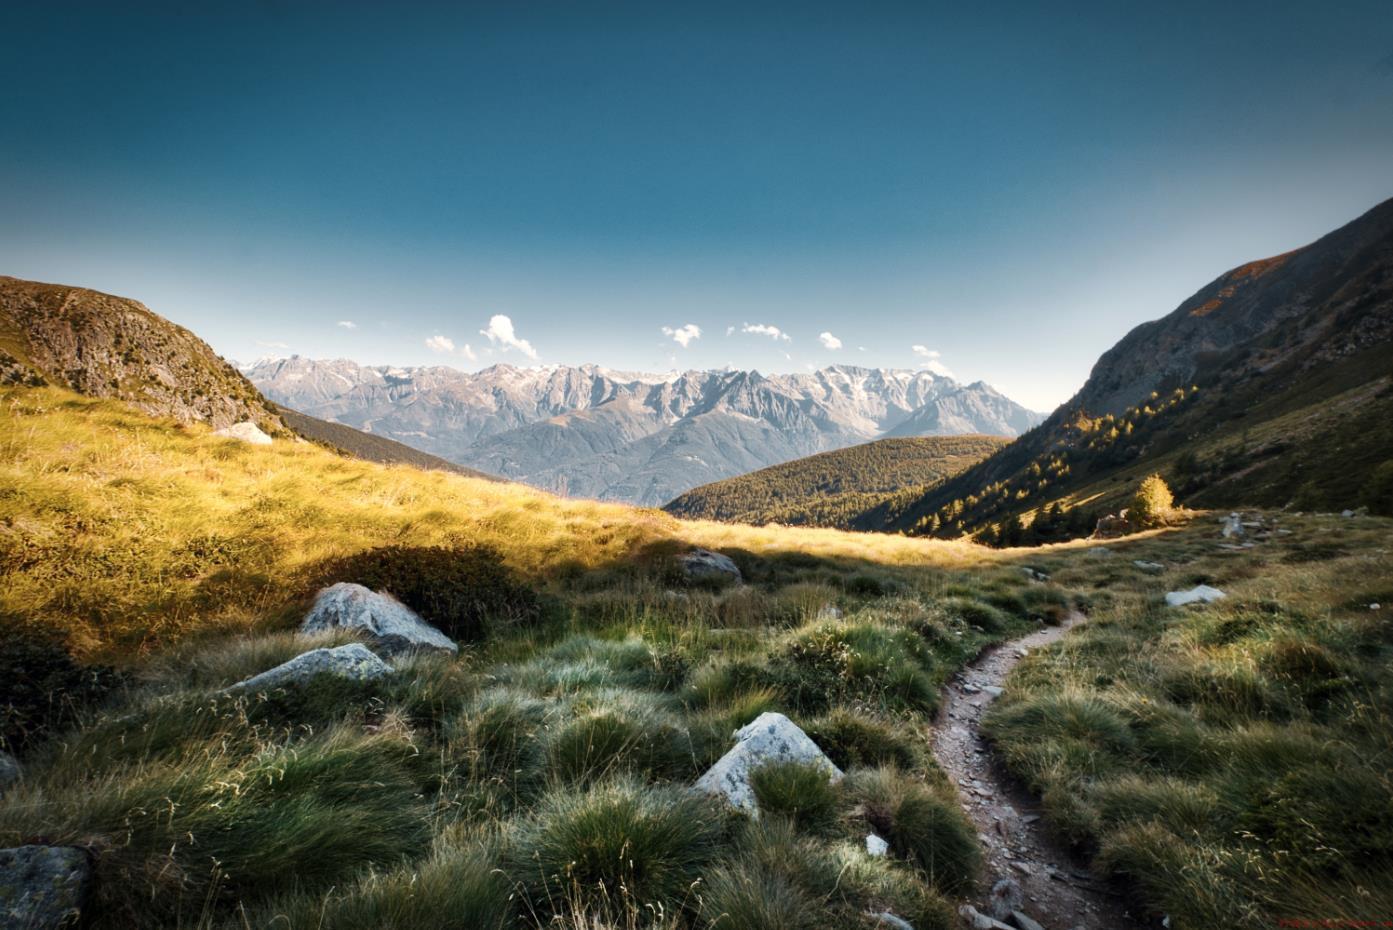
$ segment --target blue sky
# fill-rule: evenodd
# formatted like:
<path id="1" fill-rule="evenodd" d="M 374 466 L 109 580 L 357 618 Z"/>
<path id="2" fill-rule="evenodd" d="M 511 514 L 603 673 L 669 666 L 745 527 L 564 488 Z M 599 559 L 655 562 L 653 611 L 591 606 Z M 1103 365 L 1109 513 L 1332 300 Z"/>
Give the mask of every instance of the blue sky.
<path id="1" fill-rule="evenodd" d="M 1393 5 L 1384 0 L 1159 4 L 701 3 L 328 3 L 90 4 L 20 1 L 0 8 L 0 203 L 0 273 L 87 286 L 138 298 L 237 359 L 292 352 L 393 364 L 583 362 L 633 369 L 741 366 L 776 372 L 835 363 L 945 366 L 963 380 L 985 379 L 1034 408 L 1052 408 L 1081 384 L 1096 357 L 1136 323 L 1162 315 L 1228 267 L 1307 242 L 1393 195 Z"/>

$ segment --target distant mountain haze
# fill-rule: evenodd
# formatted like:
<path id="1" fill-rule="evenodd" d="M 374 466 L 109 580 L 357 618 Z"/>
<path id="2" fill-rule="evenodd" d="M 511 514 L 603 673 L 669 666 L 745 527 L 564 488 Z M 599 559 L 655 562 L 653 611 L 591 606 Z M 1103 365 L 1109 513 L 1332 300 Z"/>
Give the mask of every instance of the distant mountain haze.
<path id="1" fill-rule="evenodd" d="M 473 373 L 447 367 L 400 368 L 361 365 L 350 361 L 295 358 L 262 360 L 243 369 L 251 381 L 270 398 L 292 409 L 384 436 L 468 467 L 569 495 L 661 505 L 693 487 L 798 458 L 887 436 L 982 434 L 1015 437 L 1042 419 L 983 383 L 966 385 L 928 371 L 833 366 L 809 373 L 764 375 L 756 371 L 724 370 L 645 374 L 616 371 L 593 365 L 520 367 L 498 365 Z"/>

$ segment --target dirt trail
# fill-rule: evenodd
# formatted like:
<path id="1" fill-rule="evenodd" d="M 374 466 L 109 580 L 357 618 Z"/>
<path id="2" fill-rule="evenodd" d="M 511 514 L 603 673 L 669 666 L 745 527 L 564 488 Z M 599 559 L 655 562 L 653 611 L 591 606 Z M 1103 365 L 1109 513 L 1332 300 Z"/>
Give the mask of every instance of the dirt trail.
<path id="1" fill-rule="evenodd" d="M 1145 925 L 1130 915 L 1114 891 L 1094 876 L 1044 830 L 1038 803 L 997 761 L 989 743 L 981 736 L 980 723 L 987 706 L 999 693 L 1010 670 L 1031 650 L 1056 642 L 1085 618 L 1076 613 L 1059 626 L 1047 628 L 987 650 L 950 683 L 933 734 L 933 751 L 941 766 L 958 785 L 964 808 L 978 829 L 984 848 L 985 893 L 1003 879 L 1015 881 L 1024 897 L 1019 909 L 1048 930 L 1141 930 Z M 986 897 L 975 906 L 984 914 L 990 914 L 992 901 Z"/>

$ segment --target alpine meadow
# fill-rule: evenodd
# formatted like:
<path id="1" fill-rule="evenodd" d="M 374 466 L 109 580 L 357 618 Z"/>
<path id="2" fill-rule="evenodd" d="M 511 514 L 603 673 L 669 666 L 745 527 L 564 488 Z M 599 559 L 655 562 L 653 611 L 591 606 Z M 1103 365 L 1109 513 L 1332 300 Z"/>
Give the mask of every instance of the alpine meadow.
<path id="1" fill-rule="evenodd" d="M 1089 2 L 996 5 L 472 4 L 38 4 L 5 9 L 0 285 L 0 930 L 1259 930 L 1393 926 L 1393 174 L 1393 10 L 1371 0 L 1127 8 Z"/>

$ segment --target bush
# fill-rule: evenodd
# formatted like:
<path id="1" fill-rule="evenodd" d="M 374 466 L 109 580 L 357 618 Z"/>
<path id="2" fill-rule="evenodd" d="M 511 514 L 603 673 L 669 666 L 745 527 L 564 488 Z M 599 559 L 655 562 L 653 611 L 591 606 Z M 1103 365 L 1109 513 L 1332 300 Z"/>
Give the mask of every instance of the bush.
<path id="1" fill-rule="evenodd" d="M 823 767 L 801 762 L 789 761 L 769 763 L 761 766 L 751 773 L 751 786 L 761 814 L 785 816 L 799 829 L 811 833 L 823 833 L 829 829 L 836 819 L 839 794 L 837 787 L 830 780 L 828 771 Z"/>
<path id="2" fill-rule="evenodd" d="M 520 582 L 504 565 L 501 552 L 486 546 L 440 547 L 390 546 L 367 550 L 334 562 L 323 571 L 320 583 L 353 582 L 390 594 L 455 639 L 475 642 L 500 629 L 536 623 L 541 614 L 541 602 L 535 591 Z"/>
<path id="3" fill-rule="evenodd" d="M 1362 501 L 1372 514 L 1383 516 L 1393 516 L 1393 459 L 1382 463 L 1374 469 L 1363 487 L 1361 494 Z"/>
<path id="4" fill-rule="evenodd" d="M 1001 633 L 1007 628 L 1009 621 L 1005 614 L 998 608 L 984 602 L 965 597 L 952 597 L 942 601 L 939 606 L 948 616 L 958 618 L 963 622 L 989 633 Z"/>
<path id="5" fill-rule="evenodd" d="M 1131 502 L 1128 512 L 1129 521 L 1140 527 L 1146 528 L 1164 525 L 1174 509 L 1174 497 L 1169 487 L 1159 474 L 1152 474 L 1142 480 Z"/>
<path id="6" fill-rule="evenodd" d="M 918 769 L 923 763 L 923 752 L 904 729 L 862 713 L 838 708 L 806 724 L 804 730 L 837 766 L 845 770 L 855 767 L 872 767 L 891 766 L 906 770 Z"/>
<path id="7" fill-rule="evenodd" d="M 598 907 L 624 899 L 640 908 L 654 906 L 671 913 L 694 901 L 691 887 L 718 849 L 722 830 L 722 817 L 709 800 L 681 787 L 652 787 L 625 778 L 583 790 L 562 789 L 545 797 L 534 813 L 516 828 L 515 841 L 509 857 L 509 870 L 532 913 L 543 918 L 577 896 Z"/>
<path id="8" fill-rule="evenodd" d="M 926 785 L 891 768 L 855 771 L 847 778 L 847 791 L 861 805 L 870 828 L 887 841 L 895 853 L 914 862 L 925 871 L 934 886 L 947 895 L 963 895 L 973 886 L 980 868 L 980 848 L 976 831 L 959 808 L 955 799 L 936 792 Z"/>
<path id="9" fill-rule="evenodd" d="M 0 748 L 19 753 L 49 736 L 74 724 L 83 710 L 97 704 L 122 682 L 122 677 L 111 668 L 79 665 L 56 641 L 16 629 L 18 619 L 0 616 L 0 719 Z"/>
<path id="10" fill-rule="evenodd" d="M 607 775 L 631 773 L 662 779 L 675 778 L 689 768 L 692 756 L 691 741 L 685 729 L 666 715 L 641 708 L 608 706 L 585 712 L 559 729 L 551 740 L 548 750 L 551 772 L 565 781 L 590 781 Z"/>
<path id="11" fill-rule="evenodd" d="M 251 757 L 211 744 L 205 752 L 177 762 L 131 767 L 66 789 L 42 793 L 37 803 L 0 813 L 0 838 L 9 843 L 40 835 L 47 842 L 84 845 L 95 850 L 96 912 L 116 926 L 164 926 L 172 913 L 213 903 L 255 903 L 291 889 L 315 891 L 344 880 L 364 867 L 389 865 L 424 851 L 429 838 L 429 810 L 417 791 L 413 745 L 387 732 L 367 738 L 349 729 L 335 729 L 313 740 L 272 748 Z"/>

